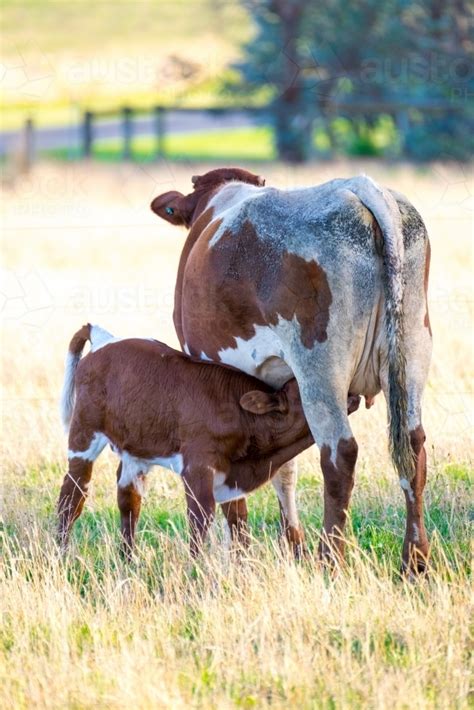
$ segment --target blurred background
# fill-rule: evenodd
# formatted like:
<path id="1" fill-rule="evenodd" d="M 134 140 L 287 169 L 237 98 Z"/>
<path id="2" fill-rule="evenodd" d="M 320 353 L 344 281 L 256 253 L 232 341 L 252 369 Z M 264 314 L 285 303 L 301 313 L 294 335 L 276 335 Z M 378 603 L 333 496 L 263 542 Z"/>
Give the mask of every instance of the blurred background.
<path id="1" fill-rule="evenodd" d="M 192 191 L 191 177 L 224 164 L 241 166 L 266 177 L 267 184 L 282 188 L 310 185 L 363 172 L 408 196 L 425 220 L 432 243 L 430 303 L 435 349 L 427 397 L 425 428 L 443 466 L 471 456 L 473 399 L 472 374 L 472 155 L 473 81 L 471 21 L 467 0 L 368 0 L 348 1 L 258 0 L 2 0 L 0 182 L 3 233 L 0 308 L 2 330 L 3 424 L 10 445 L 9 464 L 15 472 L 26 462 L 36 465 L 39 455 L 51 463 L 63 455 L 64 441 L 57 414 L 64 354 L 71 335 L 84 321 L 96 322 L 118 334 L 152 336 L 176 345 L 172 316 L 176 272 L 186 232 L 157 219 L 148 208 L 153 197 L 168 190 Z M 380 397 L 374 410 L 357 412 L 352 420 L 361 442 L 361 462 L 386 468 L 384 403 Z"/>
<path id="2" fill-rule="evenodd" d="M 280 160 L 296 162 L 340 156 L 376 156 L 421 161 L 470 159 L 473 147 L 474 90 L 472 6 L 467 0 L 373 0 L 316 2 L 308 0 L 135 0 L 58 2 L 49 0 L 3 0 L 0 80 L 2 108 L 0 154 L 3 164 L 15 162 L 17 169 L 26 167 L 40 156 L 66 161 L 89 157 L 103 161 L 130 160 L 148 162 L 164 157 L 175 160 Z"/>

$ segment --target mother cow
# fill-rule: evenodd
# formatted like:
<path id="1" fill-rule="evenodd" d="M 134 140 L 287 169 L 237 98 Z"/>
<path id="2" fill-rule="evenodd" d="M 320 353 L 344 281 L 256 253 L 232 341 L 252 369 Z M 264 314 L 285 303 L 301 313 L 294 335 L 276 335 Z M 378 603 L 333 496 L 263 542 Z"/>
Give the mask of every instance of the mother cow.
<path id="1" fill-rule="evenodd" d="M 333 180 L 320 186 L 282 191 L 265 185 L 264 179 L 240 169 L 218 169 L 193 179 L 194 191 L 187 196 L 173 190 L 157 197 L 152 204 L 153 211 L 168 222 L 190 228 L 180 261 L 175 297 L 174 323 L 183 349 L 195 355 L 232 365 L 279 387 L 294 374 L 297 379 L 307 420 L 319 449 L 324 481 L 324 534 L 321 549 L 323 556 L 343 553 L 342 534 L 353 484 L 358 448 L 347 418 L 347 393 L 364 395 L 368 402 L 382 389 L 388 404 L 390 450 L 406 497 L 407 523 L 403 552 L 403 565 L 409 571 L 423 570 L 428 552 L 428 543 L 423 520 L 422 497 L 426 476 L 425 436 L 421 421 L 421 399 L 431 357 L 431 336 L 426 295 L 430 249 L 426 229 L 416 209 L 401 195 L 382 188 L 366 176 Z M 303 541 L 295 504 L 296 469 L 291 464 L 278 472 L 274 483 L 286 521 L 290 539 L 297 545 Z M 240 501 L 235 514 L 246 517 L 245 500 Z"/>

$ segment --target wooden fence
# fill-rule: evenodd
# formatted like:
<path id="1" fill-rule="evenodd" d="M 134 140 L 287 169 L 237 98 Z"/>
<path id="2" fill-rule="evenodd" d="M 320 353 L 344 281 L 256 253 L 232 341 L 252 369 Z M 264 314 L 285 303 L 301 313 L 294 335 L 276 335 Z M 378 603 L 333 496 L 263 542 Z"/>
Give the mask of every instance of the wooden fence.
<path id="1" fill-rule="evenodd" d="M 216 117 L 232 114 L 244 114 L 256 121 L 263 121 L 265 116 L 270 124 L 271 111 L 269 107 L 256 108 L 242 107 L 216 108 L 192 108 L 153 106 L 144 108 L 125 106 L 118 110 L 100 111 L 87 110 L 83 113 L 78 132 L 79 154 L 86 158 L 93 156 L 95 140 L 95 127 L 105 119 L 118 119 L 119 134 L 122 146 L 121 155 L 123 160 L 133 160 L 133 139 L 137 134 L 135 122 L 138 117 L 148 117 L 151 121 L 151 132 L 149 126 L 145 134 L 154 136 L 154 149 L 151 154 L 157 158 L 166 154 L 166 115 L 170 113 L 190 115 L 205 114 Z M 402 138 L 407 129 L 410 119 L 410 112 L 414 109 L 432 114 L 449 114 L 463 109 L 455 103 L 432 101 L 416 102 L 412 101 L 380 102 L 358 100 L 350 101 L 331 102 L 325 107 L 334 117 L 343 116 L 354 119 L 362 115 L 378 115 L 385 113 L 392 115 Z M 35 129 L 32 119 L 27 119 L 23 130 L 22 151 L 25 163 L 30 166 L 35 156 Z M 315 120 L 319 117 L 315 114 Z"/>

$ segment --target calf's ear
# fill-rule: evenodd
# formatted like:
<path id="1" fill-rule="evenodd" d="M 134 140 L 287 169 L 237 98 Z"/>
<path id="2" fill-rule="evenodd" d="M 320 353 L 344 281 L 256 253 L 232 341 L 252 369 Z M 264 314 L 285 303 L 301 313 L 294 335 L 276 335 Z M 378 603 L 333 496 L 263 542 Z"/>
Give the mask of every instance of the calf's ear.
<path id="1" fill-rule="evenodd" d="M 186 197 L 181 193 L 177 191 L 170 191 L 155 197 L 150 206 L 153 212 L 163 219 L 173 224 L 178 225 L 187 224 L 188 216 L 186 213 Z"/>
<path id="2" fill-rule="evenodd" d="M 286 400 L 283 395 L 283 393 L 268 393 L 258 390 L 248 392 L 241 397 L 240 402 L 241 408 L 254 414 L 260 415 L 275 411 L 286 413 L 288 408 Z"/>

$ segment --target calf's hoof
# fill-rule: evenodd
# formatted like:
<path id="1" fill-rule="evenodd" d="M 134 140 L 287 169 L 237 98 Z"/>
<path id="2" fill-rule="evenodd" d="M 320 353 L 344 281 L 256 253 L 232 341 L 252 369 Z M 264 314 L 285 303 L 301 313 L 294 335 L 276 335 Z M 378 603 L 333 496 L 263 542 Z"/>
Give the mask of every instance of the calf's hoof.
<path id="1" fill-rule="evenodd" d="M 301 527 L 288 526 L 285 530 L 280 539 L 283 544 L 291 553 L 296 561 L 300 561 L 308 557 L 309 553 L 305 541 L 304 529 Z"/>

